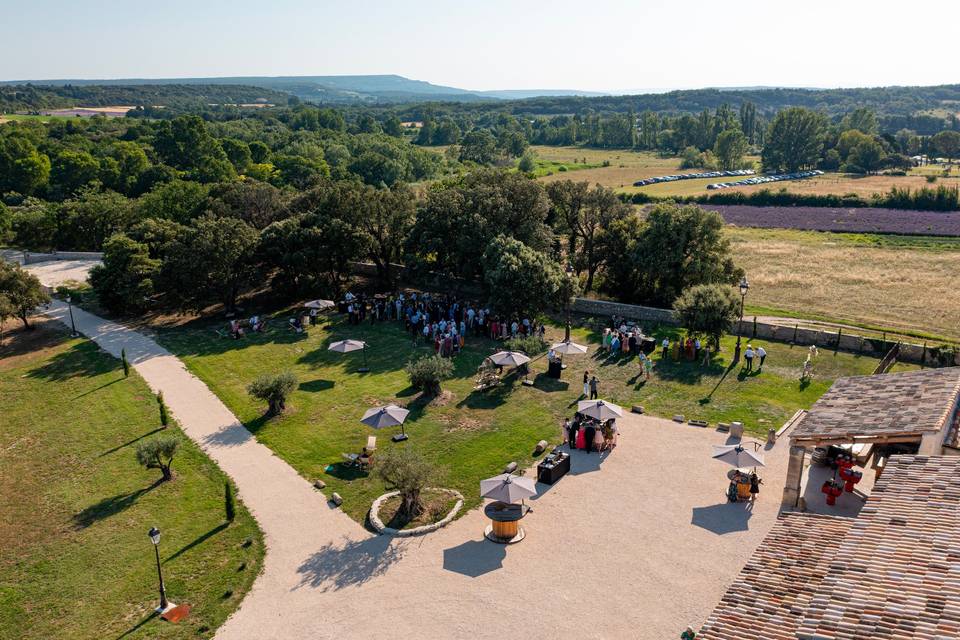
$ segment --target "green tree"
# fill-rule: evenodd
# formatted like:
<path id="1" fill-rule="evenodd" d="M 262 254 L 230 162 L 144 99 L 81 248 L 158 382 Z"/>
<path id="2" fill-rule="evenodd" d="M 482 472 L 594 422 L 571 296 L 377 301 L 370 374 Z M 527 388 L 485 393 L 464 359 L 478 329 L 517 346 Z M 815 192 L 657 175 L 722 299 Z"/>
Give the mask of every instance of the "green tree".
<path id="1" fill-rule="evenodd" d="M 436 468 L 422 455 L 408 447 L 388 449 L 380 455 L 376 467 L 376 472 L 388 490 L 400 492 L 401 504 L 397 514 L 402 520 L 409 521 L 421 514 L 423 510 L 421 493 L 439 477 Z"/>
<path id="2" fill-rule="evenodd" d="M 530 173 L 534 171 L 536 167 L 536 160 L 535 156 L 532 152 L 528 151 L 521 157 L 518 163 L 518 168 L 521 172 Z"/>
<path id="3" fill-rule="evenodd" d="M 869 108 L 862 107 L 854 110 L 846 115 L 841 122 L 841 127 L 846 130 L 857 130 L 865 134 L 872 135 L 876 134 L 878 130 L 878 122 L 875 112 Z"/>
<path id="4" fill-rule="evenodd" d="M 68 197 L 75 194 L 82 188 L 87 186 L 99 177 L 100 169 L 100 163 L 90 154 L 85 151 L 69 149 L 64 149 L 54 157 L 50 178 L 51 188 L 61 197 Z"/>
<path id="5" fill-rule="evenodd" d="M 123 233 L 112 235 L 104 245 L 103 263 L 92 268 L 89 278 L 101 304 L 113 313 L 122 314 L 139 311 L 145 307 L 145 302 L 154 292 L 154 280 L 160 270 L 161 261 L 150 257 L 148 245 L 134 241 Z"/>
<path id="6" fill-rule="evenodd" d="M 277 374 L 263 374 L 247 386 L 247 391 L 253 397 L 268 403 L 268 415 L 273 416 L 282 414 L 286 407 L 286 401 L 297 385 L 297 378 L 290 370 Z"/>
<path id="7" fill-rule="evenodd" d="M 99 191 L 91 187 L 87 187 L 59 206 L 57 213 L 57 231 L 54 242 L 58 248 L 93 251 L 100 250 L 107 238 L 116 233 L 125 231 L 132 223 L 135 214 L 132 201 L 120 194 L 112 191 Z"/>
<path id="8" fill-rule="evenodd" d="M 210 134 L 203 120 L 197 115 L 183 115 L 168 121 L 162 121 L 158 124 L 154 134 L 153 147 L 164 163 L 187 172 L 191 177 L 202 182 L 217 182 L 235 179 L 236 172 L 217 140 Z"/>
<path id="9" fill-rule="evenodd" d="M 405 369 L 407 373 L 412 387 L 423 392 L 427 396 L 436 396 L 440 394 L 442 381 L 452 377 L 454 370 L 452 360 L 436 355 L 431 356 L 425 356 L 407 363 Z"/>
<path id="10" fill-rule="evenodd" d="M 718 135 L 714 148 L 714 153 L 722 170 L 732 170 L 739 169 L 748 148 L 748 141 L 746 137 L 739 129 L 728 129 Z"/>
<path id="11" fill-rule="evenodd" d="M 234 311 L 239 293 L 249 282 L 256 269 L 254 254 L 258 241 L 258 233 L 240 219 L 205 216 L 200 218 L 168 247 L 157 289 L 163 289 L 182 309 L 199 310 L 214 302 L 221 302 L 229 313 Z"/>
<path id="12" fill-rule="evenodd" d="M 228 159 L 238 173 L 244 173 L 253 162 L 250 147 L 243 141 L 231 138 L 225 138 L 218 141 Z"/>
<path id="13" fill-rule="evenodd" d="M 6 321 L 10 318 L 16 316 L 16 309 L 6 294 L 0 293 L 0 348 L 3 344 L 3 332 Z"/>
<path id="14" fill-rule="evenodd" d="M 269 146 L 265 143 L 259 140 L 255 140 L 248 143 L 251 156 L 252 162 L 259 164 L 267 162 L 270 156 L 271 151 Z"/>
<path id="15" fill-rule="evenodd" d="M 879 170 L 884 166 L 884 162 L 887 156 L 883 148 L 877 141 L 870 139 L 857 144 L 850 152 L 844 171 L 852 173 L 871 173 Z"/>
<path id="16" fill-rule="evenodd" d="M 819 158 L 823 148 L 826 120 L 822 114 L 802 107 L 793 107 L 778 112 L 768 130 L 762 156 L 764 169 L 775 171 L 795 171 L 804 167 L 814 166 Z"/>
<path id="17" fill-rule="evenodd" d="M 0 193 L 11 191 L 25 195 L 31 195 L 44 189 L 47 185 L 51 172 L 51 163 L 48 156 L 39 152 L 33 142 L 25 136 L 12 135 L 0 136 Z"/>
<path id="18" fill-rule="evenodd" d="M 393 137 L 402 138 L 404 133 L 402 124 L 399 118 L 395 115 L 390 115 L 384 123 L 383 128 L 384 133 Z"/>
<path id="19" fill-rule="evenodd" d="M 719 349 L 720 339 L 724 333 L 729 332 L 738 318 L 740 301 L 732 288 L 726 285 L 707 284 L 690 287 L 676 300 L 674 307 L 679 316 L 681 324 L 691 335 L 709 338 L 715 349 Z"/>
<path id="20" fill-rule="evenodd" d="M 653 206 L 643 223 L 633 216 L 613 225 L 609 241 L 611 254 L 619 256 L 608 267 L 604 288 L 621 300 L 667 307 L 671 306 L 678 296 L 686 290 L 700 284 L 734 284 L 743 276 L 743 271 L 734 265 L 730 252 L 730 244 L 723 234 L 723 220 L 715 211 L 706 211 L 695 205 L 682 206 L 669 202 Z"/>
<path id="21" fill-rule="evenodd" d="M 270 184 L 251 179 L 246 179 L 241 181 L 218 184 L 211 187 L 206 211 L 220 217 L 232 217 L 242 220 L 255 229 L 261 230 L 287 215 L 287 199 L 281 190 Z"/>
<path id="22" fill-rule="evenodd" d="M 14 245 L 23 249 L 34 251 L 44 251 L 55 248 L 58 224 L 58 217 L 56 208 L 54 204 L 30 198 L 14 211 L 11 218 Z"/>
<path id="23" fill-rule="evenodd" d="M 941 131 L 932 137 L 931 143 L 936 152 L 946 157 L 951 163 L 955 158 L 960 157 L 960 132 L 954 131 Z"/>
<path id="24" fill-rule="evenodd" d="M 0 296 L 6 299 L 6 304 L 21 321 L 26 329 L 31 329 L 29 318 L 36 308 L 49 303 L 51 299 L 36 276 L 28 272 L 17 264 L 0 260 Z"/>
<path id="25" fill-rule="evenodd" d="M 562 268 L 544 253 L 537 251 L 510 237 L 500 235 L 488 245 L 483 255 L 484 283 L 492 308 L 503 314 L 516 314 L 521 317 L 532 318 L 549 308 L 561 306 L 564 283 L 566 276 Z"/>
<path id="26" fill-rule="evenodd" d="M 136 448 L 136 458 L 139 464 L 148 469 L 159 469 L 162 474 L 162 481 L 168 481 L 173 478 L 172 463 L 180 443 L 179 438 L 173 435 L 167 435 L 141 442 Z"/>
<path id="27" fill-rule="evenodd" d="M 368 187 L 360 198 L 361 208 L 357 216 L 357 222 L 365 237 L 364 241 L 369 257 L 377 268 L 378 278 L 389 288 L 393 288 L 393 265 L 401 261 L 404 247 L 415 219 L 415 193 L 404 185 L 396 185 L 392 188 L 375 190 Z"/>
<path id="28" fill-rule="evenodd" d="M 151 218 L 156 219 L 167 219 L 183 224 L 187 224 L 204 213 L 208 201 L 209 187 L 190 181 L 177 180 L 159 184 L 136 201 L 137 217 L 141 219 Z"/>
<path id="29" fill-rule="evenodd" d="M 460 154 L 459 158 L 461 162 L 471 161 L 481 165 L 491 165 L 497 157 L 497 139 L 488 129 L 474 129 L 466 134 L 460 144 Z"/>

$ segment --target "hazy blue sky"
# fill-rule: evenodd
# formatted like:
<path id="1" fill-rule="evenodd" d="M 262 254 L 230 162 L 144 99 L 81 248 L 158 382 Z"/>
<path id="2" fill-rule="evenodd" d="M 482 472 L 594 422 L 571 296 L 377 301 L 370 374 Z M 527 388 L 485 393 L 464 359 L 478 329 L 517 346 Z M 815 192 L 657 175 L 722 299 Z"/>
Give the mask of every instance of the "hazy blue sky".
<path id="1" fill-rule="evenodd" d="M 960 22 L 960 0 L 836 0 L 824 1 L 610 0 L 527 2 L 522 0 L 438 1 L 171 0 L 148 2 L 103 0 L 0 0 L 3 27 L 0 42 L 0 79 L 16 79 L 363 74 L 390 73 L 468 89 L 571 88 L 603 91 L 714 86 L 784 85 L 825 87 L 960 83 L 957 26 Z"/>

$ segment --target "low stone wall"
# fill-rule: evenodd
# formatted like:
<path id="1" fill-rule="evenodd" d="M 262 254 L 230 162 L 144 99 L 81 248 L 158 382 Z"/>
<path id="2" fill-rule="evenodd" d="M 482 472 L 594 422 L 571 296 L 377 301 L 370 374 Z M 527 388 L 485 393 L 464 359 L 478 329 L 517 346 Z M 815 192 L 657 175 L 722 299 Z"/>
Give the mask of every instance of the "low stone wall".
<path id="1" fill-rule="evenodd" d="M 389 492 L 380 496 L 373 502 L 369 515 L 369 520 L 374 529 L 381 535 L 393 535 L 399 537 L 407 537 L 423 535 L 437 530 L 452 522 L 463 506 L 464 499 L 461 493 L 451 489 L 437 488 L 427 488 L 427 490 L 447 493 L 458 499 L 451 511 L 441 520 L 435 523 L 414 528 L 400 530 L 385 526 L 379 516 L 379 510 L 384 501 L 399 495 L 398 491 Z"/>
<path id="2" fill-rule="evenodd" d="M 61 260 L 102 260 L 103 256 L 103 252 L 63 252 L 57 251 L 49 253 L 38 253 L 25 251 L 23 261 L 25 265 L 33 264 L 43 262 Z"/>
<path id="3" fill-rule="evenodd" d="M 745 319 L 735 326 L 733 333 L 746 337 L 795 344 L 804 346 L 815 345 L 820 349 L 835 350 L 881 358 L 887 354 L 897 341 L 867 337 L 843 331 L 780 325 Z M 615 315 L 645 323 L 677 325 L 679 321 L 676 313 L 672 310 L 583 298 L 576 298 L 571 308 L 574 312 L 582 314 L 610 317 Z M 951 363 L 939 355 L 938 347 L 919 344 L 901 343 L 898 361 L 929 366 L 944 366 Z M 960 350 L 954 354 L 953 364 L 960 365 Z"/>

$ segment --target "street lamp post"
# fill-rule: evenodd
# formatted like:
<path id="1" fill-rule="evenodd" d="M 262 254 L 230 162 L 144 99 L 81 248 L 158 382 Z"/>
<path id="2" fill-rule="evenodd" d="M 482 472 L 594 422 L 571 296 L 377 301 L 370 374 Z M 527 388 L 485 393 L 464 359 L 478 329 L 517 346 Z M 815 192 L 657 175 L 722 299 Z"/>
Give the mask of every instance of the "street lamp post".
<path id="1" fill-rule="evenodd" d="M 156 610 L 157 612 L 163 614 L 173 605 L 167 601 L 163 579 L 159 554 L 160 530 L 153 526 L 149 531 L 148 534 L 155 548 L 156 564 L 158 573 L 160 596 L 160 605 Z"/>
<path id="2" fill-rule="evenodd" d="M 741 354 L 741 333 L 744 310 L 744 300 L 749 288 L 749 284 L 745 275 L 739 283 L 739 288 L 741 296 L 741 302 L 739 316 L 739 320 L 737 328 L 737 340 L 735 348 L 734 363 L 739 362 Z"/>
<path id="3" fill-rule="evenodd" d="M 68 309 L 71 323 L 71 328 L 72 330 L 71 337 L 74 338 L 78 337 L 79 334 L 76 330 L 74 318 L 72 310 L 72 300 L 69 294 L 66 297 L 66 301 L 68 305 Z"/>
<path id="4" fill-rule="evenodd" d="M 571 303 L 570 296 L 568 296 L 565 301 L 566 322 L 565 331 L 565 341 L 570 342 L 571 324 Z M 568 284 L 571 282 L 574 274 L 574 269 L 572 264 L 568 263 L 566 269 L 566 273 L 568 280 Z"/>

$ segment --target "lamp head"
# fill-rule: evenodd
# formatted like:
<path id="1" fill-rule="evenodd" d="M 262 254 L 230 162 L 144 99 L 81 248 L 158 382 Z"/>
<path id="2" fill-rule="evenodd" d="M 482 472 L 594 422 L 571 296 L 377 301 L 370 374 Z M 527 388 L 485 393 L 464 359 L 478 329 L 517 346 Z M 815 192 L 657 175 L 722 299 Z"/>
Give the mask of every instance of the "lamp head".
<path id="1" fill-rule="evenodd" d="M 148 535 L 154 545 L 158 545 L 160 541 L 161 532 L 157 527 L 153 527 L 148 531 Z"/>
<path id="2" fill-rule="evenodd" d="M 746 295 L 749 288 L 749 284 L 746 276 L 743 276 L 739 284 L 739 287 L 741 295 L 744 296 Z"/>

